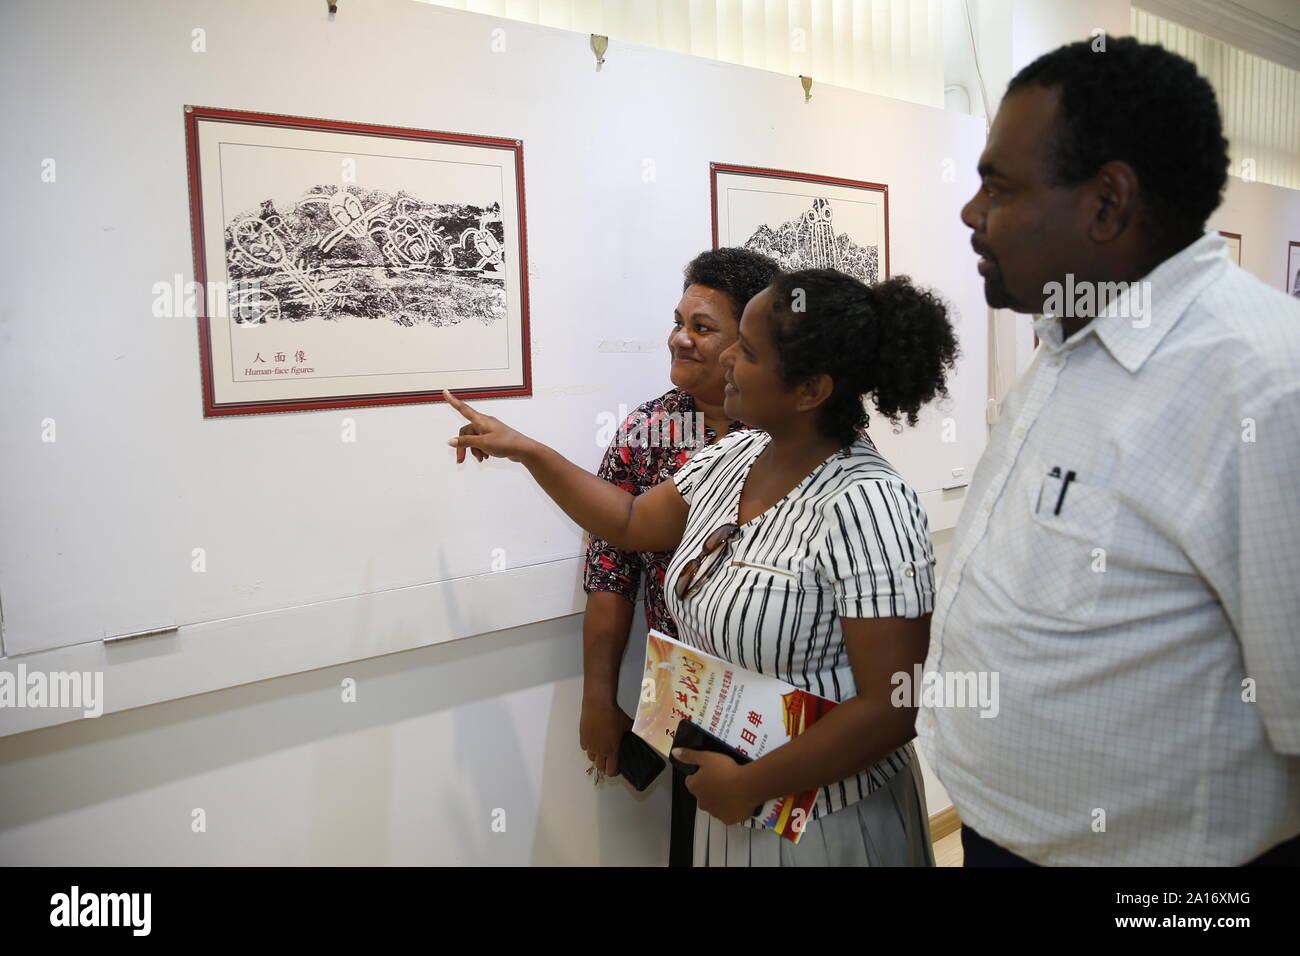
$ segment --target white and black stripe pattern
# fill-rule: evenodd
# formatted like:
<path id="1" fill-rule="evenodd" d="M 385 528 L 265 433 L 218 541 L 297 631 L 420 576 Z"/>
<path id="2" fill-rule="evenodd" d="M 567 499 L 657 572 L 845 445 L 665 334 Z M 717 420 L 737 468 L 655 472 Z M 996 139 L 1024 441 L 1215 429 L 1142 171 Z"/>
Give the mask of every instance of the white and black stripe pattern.
<path id="1" fill-rule="evenodd" d="M 778 503 L 744 525 L 723 556 L 706 557 L 697 575 L 708 574 L 704 582 L 686 601 L 678 601 L 673 587 L 684 565 L 699 555 L 705 539 L 721 524 L 738 523 L 739 498 L 751 465 L 771 439 L 765 431 L 736 432 L 698 453 L 673 478 L 689 509 L 686 530 L 666 573 L 666 600 L 682 641 L 747 669 L 773 676 L 823 697 L 842 702 L 857 694 L 839 617 L 918 617 L 933 610 L 934 561 L 926 514 L 917 496 L 864 435 L 826 460 Z M 884 784 L 915 756 L 910 742 L 868 769 L 823 789 L 812 813 L 814 819 L 852 804 Z"/>

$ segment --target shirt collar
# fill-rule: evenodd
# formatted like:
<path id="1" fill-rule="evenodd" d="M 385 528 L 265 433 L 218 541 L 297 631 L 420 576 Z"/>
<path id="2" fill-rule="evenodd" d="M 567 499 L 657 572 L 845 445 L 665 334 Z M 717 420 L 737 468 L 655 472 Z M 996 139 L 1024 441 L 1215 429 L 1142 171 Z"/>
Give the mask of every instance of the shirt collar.
<path id="1" fill-rule="evenodd" d="M 1136 283 L 1116 283 L 1112 288 L 1123 291 L 1110 297 L 1105 309 L 1083 328 L 1063 342 L 1060 318 L 1053 315 L 1035 316 L 1034 327 L 1047 352 L 1058 353 L 1072 349 L 1094 334 L 1120 365 L 1132 374 L 1138 371 L 1208 283 L 1219 276 L 1229 261 L 1226 244 L 1217 231 L 1207 229 L 1203 236 L 1163 262 Z M 1064 288 L 1064 301 L 1070 301 L 1071 285 Z"/>

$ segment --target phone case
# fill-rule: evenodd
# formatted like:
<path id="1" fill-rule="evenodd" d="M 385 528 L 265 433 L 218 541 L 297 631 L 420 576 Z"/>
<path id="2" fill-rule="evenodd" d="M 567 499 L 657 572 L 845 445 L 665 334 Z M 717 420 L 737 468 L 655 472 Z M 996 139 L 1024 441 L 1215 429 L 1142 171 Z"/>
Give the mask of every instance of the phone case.
<path id="1" fill-rule="evenodd" d="M 740 764 L 752 763 L 752 758 L 748 757 L 684 717 L 679 723 L 675 733 L 673 747 L 682 747 L 689 749 L 720 753 L 730 757 Z M 699 769 L 698 765 L 683 763 L 670 756 L 670 761 L 676 770 L 688 776 Z M 757 816 L 763 809 L 761 804 L 754 809 L 751 816 Z"/>
<path id="2" fill-rule="evenodd" d="M 662 771 L 665 765 L 661 756 L 648 744 L 633 732 L 627 731 L 620 742 L 618 760 L 620 774 L 638 791 L 644 791 Z"/>

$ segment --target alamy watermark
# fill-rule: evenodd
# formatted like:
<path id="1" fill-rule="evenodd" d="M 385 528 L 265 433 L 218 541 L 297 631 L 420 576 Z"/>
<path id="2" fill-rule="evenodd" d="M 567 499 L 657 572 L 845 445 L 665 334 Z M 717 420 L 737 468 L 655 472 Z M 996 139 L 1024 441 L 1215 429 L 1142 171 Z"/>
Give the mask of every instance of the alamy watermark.
<path id="1" fill-rule="evenodd" d="M 1109 282 L 1075 281 L 1073 273 L 1067 273 L 1065 284 L 1053 281 L 1043 285 L 1044 301 L 1042 311 L 1044 315 L 1066 318 L 1075 317 L 1092 319 L 1100 315 L 1112 315 L 1132 319 L 1133 328 L 1147 328 L 1151 320 L 1151 283 L 1143 280 L 1131 282 Z"/>
<path id="2" fill-rule="evenodd" d="M 979 708 L 981 718 L 995 718 L 1000 710 L 999 695 L 999 672 L 995 671 L 923 671 L 922 665 L 915 664 L 912 673 L 896 672 L 891 676 L 891 684 L 895 686 L 891 694 L 891 704 L 896 707 L 918 707 L 938 708 L 942 707 Z"/>
<path id="3" fill-rule="evenodd" d="M 134 936 L 148 936 L 151 931 L 151 892 L 98 893 L 82 892 L 78 885 L 72 885 L 69 893 L 56 893 L 51 898 L 50 925 L 56 927 L 130 927 Z"/>
<path id="4" fill-rule="evenodd" d="M 220 280 L 211 280 L 205 284 L 184 280 L 180 274 L 174 274 L 171 282 L 160 281 L 153 284 L 151 291 L 154 298 L 151 304 L 151 313 L 157 318 L 197 318 L 200 313 L 200 305 L 204 306 L 202 314 L 209 318 L 234 318 L 237 324 L 248 325 L 265 324 L 267 318 L 278 316 L 278 302 L 271 292 L 262 288 L 259 279 L 243 279 L 230 283 Z"/>
<path id="5" fill-rule="evenodd" d="M 629 409 L 621 403 L 617 413 L 603 411 L 596 416 L 597 429 L 595 443 L 599 447 L 606 447 L 614 442 L 618 447 L 639 448 L 695 448 L 707 442 L 705 417 L 699 412 L 678 412 L 662 413 L 647 417 L 639 416 L 634 425 L 628 427 Z"/>
<path id="6" fill-rule="evenodd" d="M 25 664 L 19 663 L 15 672 L 0 671 L 0 708 L 81 708 L 85 717 L 97 717 L 103 714 L 103 672 L 28 671 Z"/>

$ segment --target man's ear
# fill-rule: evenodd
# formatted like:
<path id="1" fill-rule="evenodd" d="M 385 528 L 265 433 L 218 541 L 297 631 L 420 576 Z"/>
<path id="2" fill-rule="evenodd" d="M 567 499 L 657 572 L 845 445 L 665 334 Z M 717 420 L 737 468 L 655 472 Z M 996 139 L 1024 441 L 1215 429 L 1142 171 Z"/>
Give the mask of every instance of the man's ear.
<path id="1" fill-rule="evenodd" d="M 1136 221 L 1139 201 L 1139 185 L 1136 172 L 1128 163 L 1121 161 L 1110 161 L 1103 165 L 1091 182 L 1093 216 L 1089 226 L 1089 236 L 1094 242 L 1103 243 L 1112 241 L 1120 236 Z"/>

